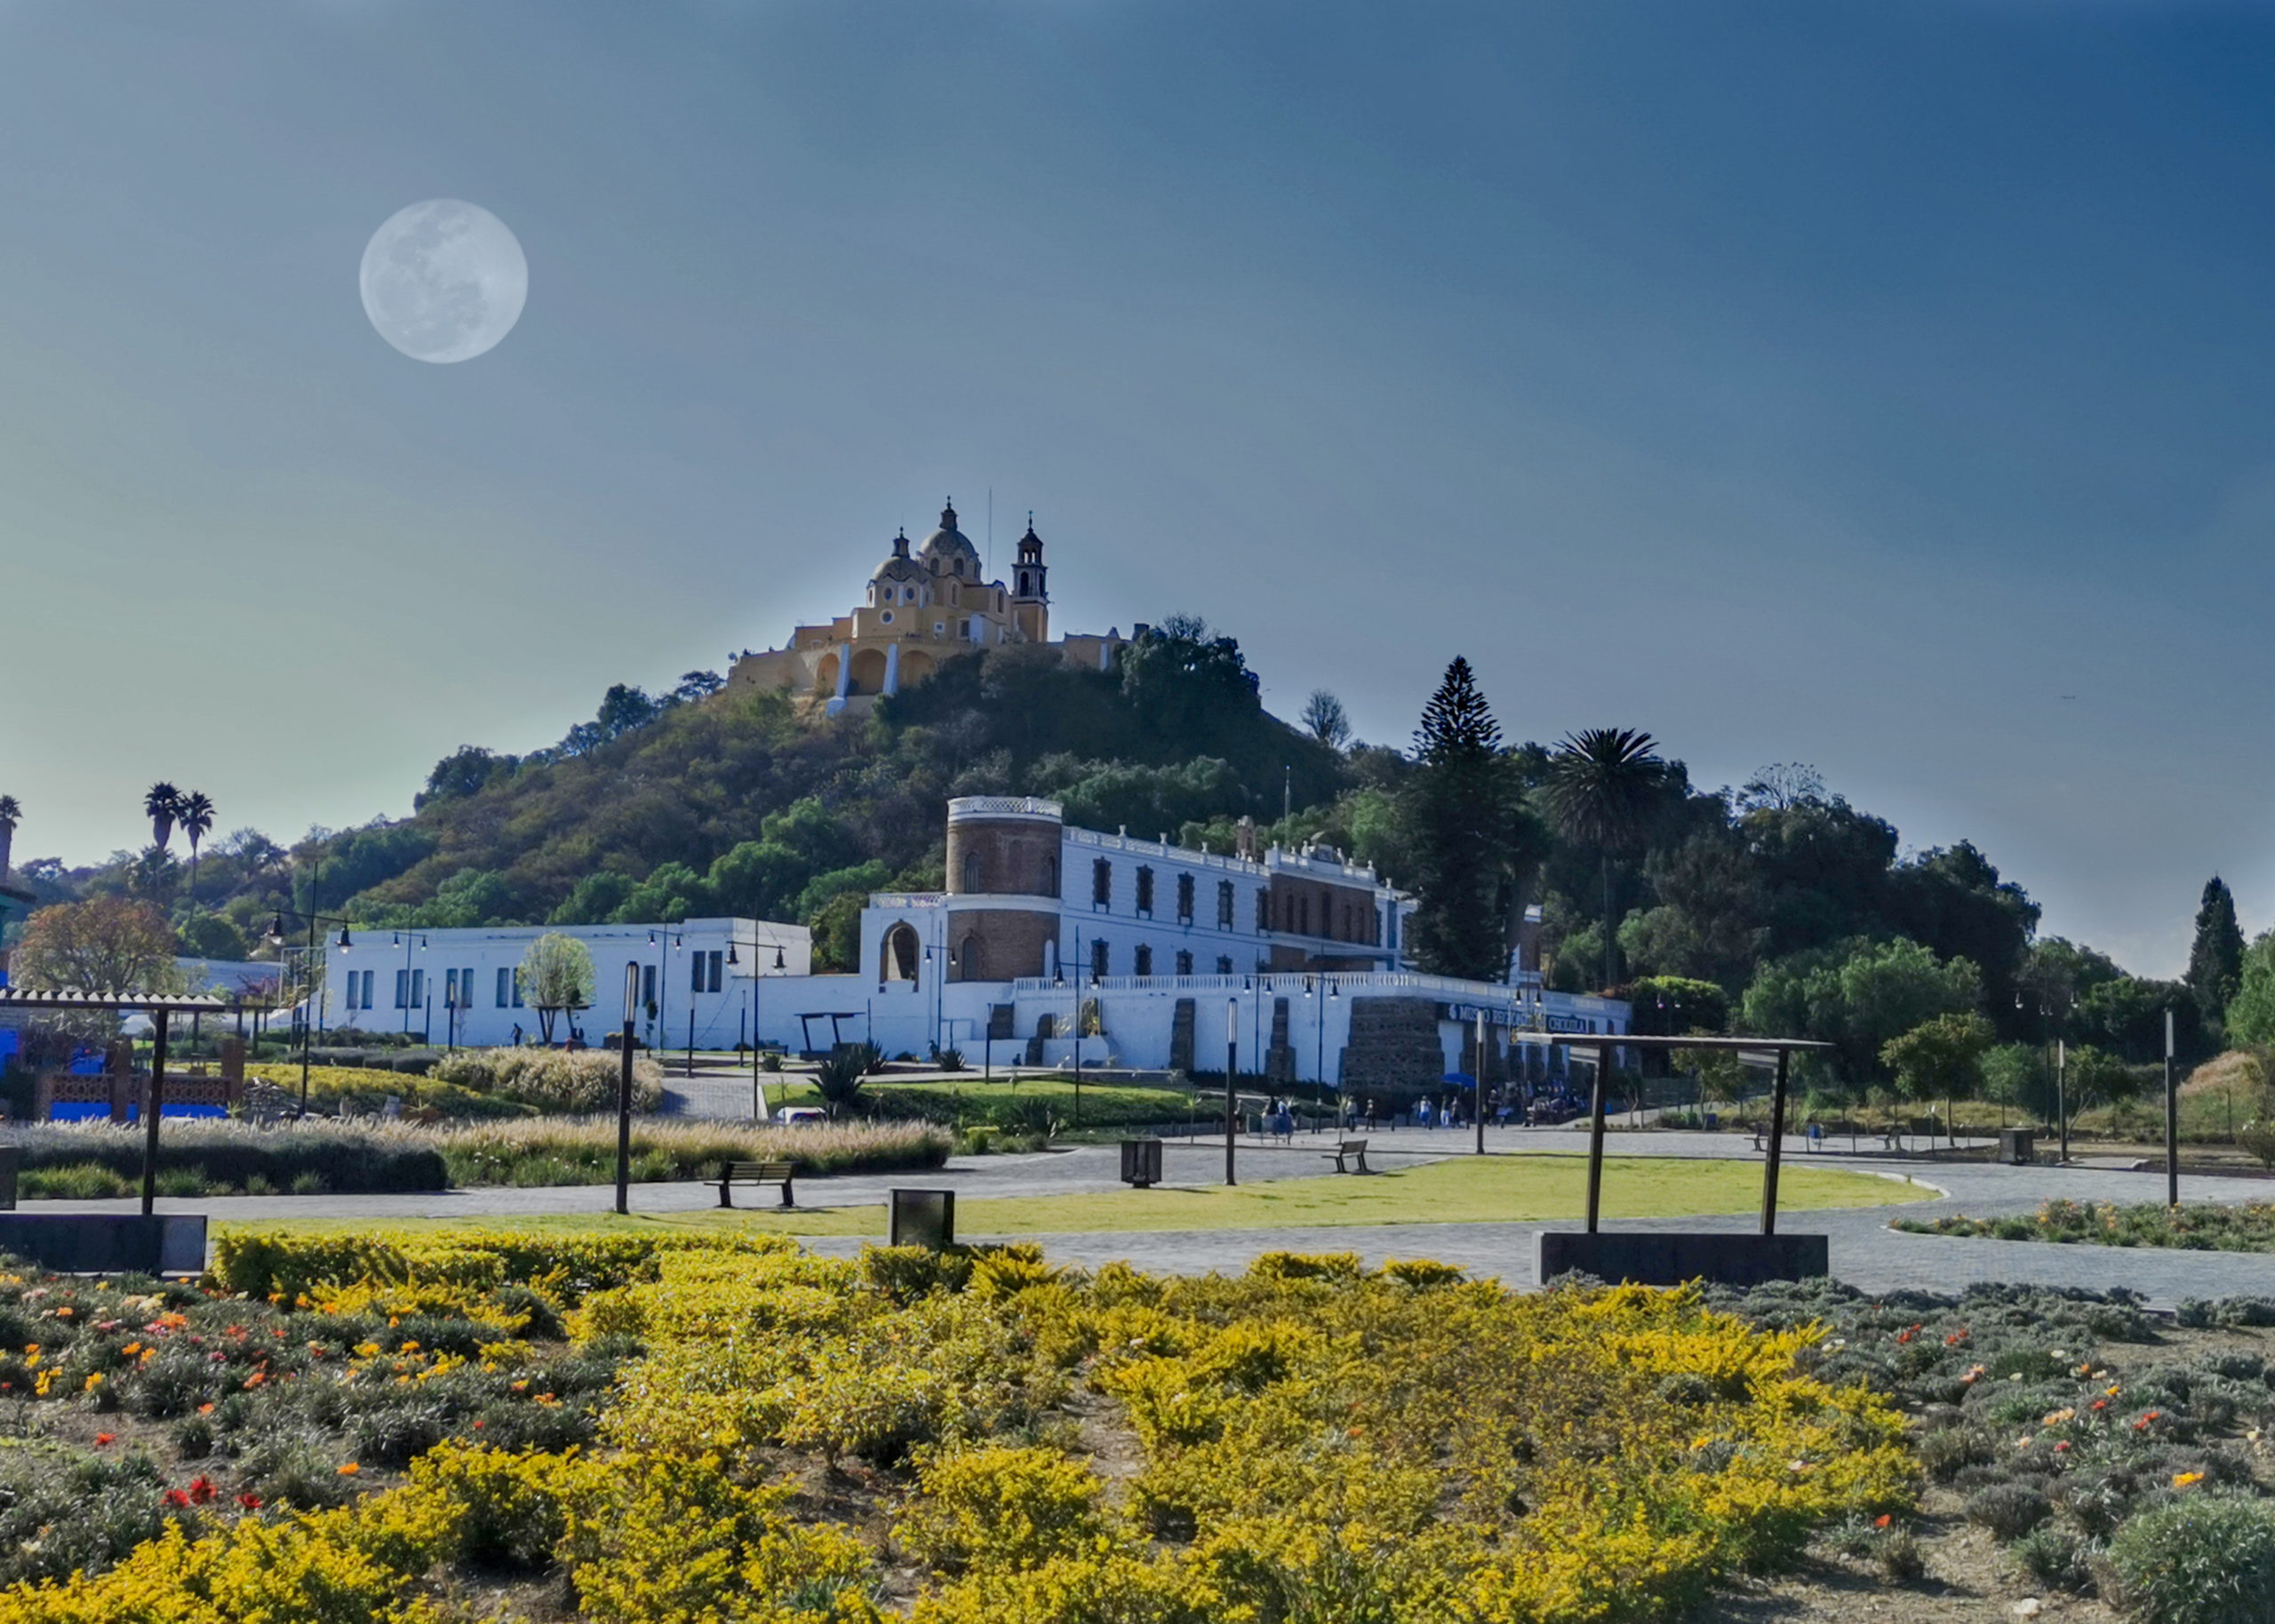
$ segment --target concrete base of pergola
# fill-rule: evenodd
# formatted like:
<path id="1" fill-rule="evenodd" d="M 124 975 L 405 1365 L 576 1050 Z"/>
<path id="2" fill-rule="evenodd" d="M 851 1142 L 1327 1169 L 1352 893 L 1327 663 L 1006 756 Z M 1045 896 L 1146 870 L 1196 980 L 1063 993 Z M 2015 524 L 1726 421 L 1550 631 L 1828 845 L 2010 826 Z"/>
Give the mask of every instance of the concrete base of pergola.
<path id="1" fill-rule="evenodd" d="M 0 1212 L 0 1253 L 13 1255 L 51 1272 L 70 1274 L 196 1274 L 206 1265 L 207 1221 L 204 1214 L 143 1215 L 100 1214 L 44 1214 Z"/>
<path id="2" fill-rule="evenodd" d="M 1759 1234 L 1707 1231 L 1542 1232 L 1537 1236 L 1536 1278 L 1544 1283 L 1561 1274 L 1579 1272 L 1609 1282 L 1670 1287 L 1693 1280 L 1739 1287 L 1828 1275 L 1829 1246 L 1826 1236 L 1806 1234 Z"/>

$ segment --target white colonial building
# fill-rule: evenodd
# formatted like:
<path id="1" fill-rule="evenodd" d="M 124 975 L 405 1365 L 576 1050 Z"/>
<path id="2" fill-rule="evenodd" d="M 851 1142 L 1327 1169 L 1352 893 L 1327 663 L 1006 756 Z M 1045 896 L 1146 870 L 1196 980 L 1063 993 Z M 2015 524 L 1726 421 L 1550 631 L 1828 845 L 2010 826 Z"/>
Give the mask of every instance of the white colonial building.
<path id="1" fill-rule="evenodd" d="M 1485 1076 L 1540 1079 L 1564 1071 L 1565 1052 L 1544 1038 L 1602 1036 L 1628 1031 L 1624 1002 L 1547 991 L 1521 967 L 1510 984 L 1418 975 L 1404 957 L 1415 900 L 1370 869 L 1327 850 L 1255 849 L 1246 828 L 1235 852 L 1219 853 L 1067 825 L 1056 801 L 978 796 L 948 802 L 945 891 L 873 894 L 860 920 L 860 967 L 852 974 L 812 975 L 810 934 L 801 927 L 751 919 L 690 919 L 675 924 L 356 931 L 328 946 L 320 1019 L 324 1027 L 416 1032 L 435 1044 L 499 1045 L 539 1034 L 518 970 L 534 941 L 552 928 L 586 943 L 595 966 L 595 1007 L 574 1015 L 575 1029 L 596 1047 L 621 1023 L 625 967 L 637 967 L 636 1035 L 652 1047 L 727 1050 L 746 1040 L 812 1055 L 840 1042 L 871 1042 L 890 1057 L 957 1049 L 973 1067 L 1087 1065 L 1222 1073 L 1233 1047 L 1239 1071 L 1287 1082 L 1321 1082 L 1389 1100 L 1435 1088 L 1449 1072 L 1474 1075 L 1480 1017 L 1486 1031 Z"/>
<path id="2" fill-rule="evenodd" d="M 595 967 L 593 1007 L 556 1023 L 555 1041 L 566 1041 L 571 1023 L 595 1047 L 621 1026 L 626 968 L 636 966 L 640 986 L 635 1022 L 640 1040 L 656 1047 L 729 1048 L 774 1024 L 768 999 L 810 977 L 811 937 L 804 927 L 744 919 L 707 919 L 655 925 L 593 925 L 345 931 L 328 943 L 317 1018 L 322 1028 L 415 1033 L 436 1046 L 491 1047 L 539 1037 L 540 1023 L 519 973 L 531 943 L 545 934 L 562 934 L 585 943 Z"/>

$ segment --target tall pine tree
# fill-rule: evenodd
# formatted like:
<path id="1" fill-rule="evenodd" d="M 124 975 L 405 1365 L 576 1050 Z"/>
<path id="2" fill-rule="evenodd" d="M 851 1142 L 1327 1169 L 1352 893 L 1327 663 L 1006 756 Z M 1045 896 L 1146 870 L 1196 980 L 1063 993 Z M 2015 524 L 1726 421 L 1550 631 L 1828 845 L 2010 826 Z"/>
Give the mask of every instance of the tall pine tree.
<path id="1" fill-rule="evenodd" d="M 1417 736 L 1417 768 L 1406 794 L 1407 820 L 1417 872 L 1413 877 L 1419 904 L 1411 927 L 1411 947 L 1423 967 L 1433 973 L 1481 980 L 1505 980 L 1507 970 L 1507 935 L 1498 892 L 1512 856 L 1518 809 L 1513 776 L 1500 748 L 1501 732 L 1465 657 L 1456 657 L 1423 713 Z"/>
<path id="2" fill-rule="evenodd" d="M 2240 929 L 2232 895 L 2221 878 L 2215 875 L 2205 885 L 2195 922 L 2195 934 L 2186 980 L 2207 1023 L 2218 1024 L 2240 986 L 2246 943 Z"/>

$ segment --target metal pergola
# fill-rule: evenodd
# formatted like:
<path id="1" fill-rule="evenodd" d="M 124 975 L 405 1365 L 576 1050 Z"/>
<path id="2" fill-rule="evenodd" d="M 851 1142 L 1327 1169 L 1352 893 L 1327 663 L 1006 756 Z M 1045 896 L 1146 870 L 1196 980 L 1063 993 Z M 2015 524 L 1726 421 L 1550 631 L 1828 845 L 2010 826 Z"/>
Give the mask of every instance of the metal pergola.
<path id="1" fill-rule="evenodd" d="M 171 1016 L 179 1014 L 232 1014 L 245 1008 L 243 1002 L 201 995 L 107 993 L 0 988 L 0 1013 L 68 1014 L 79 1013 L 148 1014 L 153 1017 L 153 1051 L 150 1091 L 145 1112 L 145 1139 L 142 1172 L 141 1212 L 147 1217 L 154 1213 L 160 1125 Z"/>
<path id="2" fill-rule="evenodd" d="M 1520 1031 L 1509 1033 L 1511 1042 L 1536 1046 L 1595 1049 L 1597 1063 L 1591 1092 L 1585 1230 L 1598 1233 L 1604 1150 L 1606 1087 L 1615 1051 L 1624 1048 L 1642 1051 L 1707 1050 L 1775 1057 L 1775 1077 L 1770 1127 L 1765 1138 L 1766 1159 L 1760 1233 L 1775 1234 L 1778 1184 L 1788 1093 L 1791 1055 L 1797 1051 L 1825 1051 L 1833 1046 L 1824 1041 L 1774 1038 L 1548 1033 Z M 1481 1130 L 1482 1109 L 1477 1113 Z"/>

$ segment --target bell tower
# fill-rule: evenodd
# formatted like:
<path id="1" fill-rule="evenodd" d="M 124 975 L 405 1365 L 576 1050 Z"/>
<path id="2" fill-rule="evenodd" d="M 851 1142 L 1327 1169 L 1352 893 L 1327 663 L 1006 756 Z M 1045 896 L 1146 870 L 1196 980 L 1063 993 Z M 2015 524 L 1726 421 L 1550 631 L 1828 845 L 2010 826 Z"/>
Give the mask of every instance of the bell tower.
<path id="1" fill-rule="evenodd" d="M 1043 544 L 1033 526 L 1033 513 L 1030 510 L 1026 532 L 1018 540 L 1011 601 L 1014 621 L 1025 641 L 1038 643 L 1049 641 L 1047 572 L 1042 555 Z"/>

